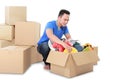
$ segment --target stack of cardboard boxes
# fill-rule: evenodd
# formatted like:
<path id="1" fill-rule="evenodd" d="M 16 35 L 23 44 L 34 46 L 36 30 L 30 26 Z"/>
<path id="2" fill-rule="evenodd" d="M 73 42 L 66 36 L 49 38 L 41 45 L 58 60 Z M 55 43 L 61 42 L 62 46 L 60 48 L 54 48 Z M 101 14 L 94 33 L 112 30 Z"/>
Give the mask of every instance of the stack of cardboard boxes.
<path id="1" fill-rule="evenodd" d="M 0 73 L 23 73 L 28 69 L 30 65 L 37 62 L 42 61 L 42 57 L 37 51 L 37 43 L 40 37 L 40 24 L 36 22 L 27 21 L 26 19 L 27 15 L 27 10 L 25 6 L 8 6 L 6 7 L 5 8 L 5 24 L 0 24 Z"/>

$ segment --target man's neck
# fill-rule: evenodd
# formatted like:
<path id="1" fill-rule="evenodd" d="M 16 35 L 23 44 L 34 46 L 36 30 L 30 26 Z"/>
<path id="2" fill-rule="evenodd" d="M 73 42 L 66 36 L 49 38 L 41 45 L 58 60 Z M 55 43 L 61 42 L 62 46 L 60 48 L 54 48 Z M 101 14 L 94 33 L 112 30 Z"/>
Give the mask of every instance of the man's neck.
<path id="1" fill-rule="evenodd" d="M 61 26 L 58 20 L 56 22 L 57 27 L 58 25 L 58 29 L 59 31 Z"/>
<path id="2" fill-rule="evenodd" d="M 61 25 L 57 19 L 56 23 L 59 28 L 61 27 Z"/>

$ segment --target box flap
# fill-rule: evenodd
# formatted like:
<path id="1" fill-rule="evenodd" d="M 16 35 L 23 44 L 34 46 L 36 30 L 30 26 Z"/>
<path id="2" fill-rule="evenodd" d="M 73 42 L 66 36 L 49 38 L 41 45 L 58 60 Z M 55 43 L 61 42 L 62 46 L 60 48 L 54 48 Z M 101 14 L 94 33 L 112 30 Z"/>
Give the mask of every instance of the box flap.
<path id="1" fill-rule="evenodd" d="M 98 57 L 96 52 L 98 52 L 96 50 L 98 49 L 96 48 L 95 47 L 93 51 L 84 51 L 74 54 L 72 54 L 74 60 L 76 64 L 76 65 L 80 66 L 81 65 L 92 63 L 93 63 L 98 61 Z"/>
<path id="2" fill-rule="evenodd" d="M 61 66 L 65 66 L 66 63 L 68 58 L 69 54 L 61 53 L 63 52 L 54 51 L 50 51 L 49 56 L 48 54 L 47 62 L 57 65 Z"/>

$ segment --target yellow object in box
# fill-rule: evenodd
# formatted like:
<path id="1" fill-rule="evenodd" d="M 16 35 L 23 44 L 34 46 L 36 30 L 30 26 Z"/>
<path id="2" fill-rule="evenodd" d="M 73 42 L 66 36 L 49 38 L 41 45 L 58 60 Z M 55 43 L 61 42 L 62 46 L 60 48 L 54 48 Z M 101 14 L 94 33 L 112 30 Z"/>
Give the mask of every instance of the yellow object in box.
<path id="1" fill-rule="evenodd" d="M 90 51 L 94 49 L 90 47 L 89 47 L 87 47 L 82 50 L 84 51 Z"/>
<path id="2" fill-rule="evenodd" d="M 89 51 L 93 50 L 93 48 L 91 44 L 90 43 L 86 43 L 83 47 L 84 47 L 83 51 Z"/>
<path id="3" fill-rule="evenodd" d="M 78 52 L 76 48 L 72 47 L 72 51 L 70 53 L 77 53 Z M 66 49 L 65 48 L 64 53 L 69 53 L 68 50 Z"/>

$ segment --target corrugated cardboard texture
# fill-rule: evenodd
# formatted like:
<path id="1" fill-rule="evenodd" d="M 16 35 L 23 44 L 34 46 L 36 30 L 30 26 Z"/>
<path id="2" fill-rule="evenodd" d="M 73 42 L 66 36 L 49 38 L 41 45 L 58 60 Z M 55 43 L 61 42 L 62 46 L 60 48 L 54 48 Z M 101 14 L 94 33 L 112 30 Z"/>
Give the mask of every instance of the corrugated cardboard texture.
<path id="1" fill-rule="evenodd" d="M 96 47 L 94 48 L 94 52 L 95 54 L 93 55 L 97 56 L 97 60 L 97 61 L 96 60 L 93 64 L 96 65 L 97 65 L 97 62 L 98 61 L 101 59 L 98 57 L 99 56 L 98 53 L 98 47 Z"/>
<path id="2" fill-rule="evenodd" d="M 69 54 L 65 54 L 55 51 L 51 51 L 48 58 L 47 57 L 47 62 L 49 62 L 53 64 L 55 64 L 61 66 L 65 66 L 66 62 L 68 58 Z"/>
<path id="3" fill-rule="evenodd" d="M 37 45 L 37 43 L 40 37 L 40 24 L 35 22 L 17 22 L 15 25 L 15 44 L 18 45 Z"/>
<path id="4" fill-rule="evenodd" d="M 6 6 L 5 9 L 5 23 L 11 25 L 15 25 L 16 22 L 21 21 L 26 21 L 26 19 L 27 15 L 26 17 L 27 12 L 27 8 L 24 6 Z"/>
<path id="5" fill-rule="evenodd" d="M 0 73 L 24 73 L 30 65 L 31 64 L 30 59 L 31 59 L 30 50 L 30 46 L 7 46 L 9 47 L 1 48 L 0 49 Z"/>
<path id="6" fill-rule="evenodd" d="M 15 32 L 15 30 L 14 26 L 7 25 L 3 24 L 0 24 L 0 40 L 10 40 L 10 41 L 14 39 L 15 35 L 14 30 Z"/>
<path id="7" fill-rule="evenodd" d="M 12 45 L 14 45 L 14 40 L 10 41 L 6 40 L 0 40 L 0 48 L 6 47 Z"/>
<path id="8" fill-rule="evenodd" d="M 96 48 L 95 47 L 93 51 L 87 51 L 83 52 L 85 51 L 79 52 L 79 54 L 72 54 L 73 57 L 75 61 L 78 66 L 81 65 L 92 63 L 93 63 L 98 61 L 98 57 L 96 52 Z"/>
<path id="9" fill-rule="evenodd" d="M 92 64 L 87 64 L 76 67 L 76 72 L 77 70 L 76 74 L 77 73 L 76 75 L 84 74 L 85 73 L 93 71 L 93 64 L 91 63 Z"/>
<path id="10" fill-rule="evenodd" d="M 77 75 L 75 64 L 71 55 L 68 57 L 66 64 L 64 65 L 66 66 L 58 66 L 60 65 L 51 64 L 51 72 L 55 73 L 56 74 L 63 75 L 61 76 L 71 77 Z"/>
<path id="11" fill-rule="evenodd" d="M 92 71 L 93 71 L 93 63 L 98 61 L 98 57 L 96 52 L 95 50 L 97 49 L 92 50 L 94 51 L 81 52 L 75 53 L 74 54 L 68 53 L 68 54 L 60 52 L 55 51 L 51 51 L 47 59 L 47 62 L 51 63 L 51 72 L 64 76 L 69 77 L 77 76 L 77 75 L 85 73 Z"/>
<path id="12" fill-rule="evenodd" d="M 42 55 L 37 51 L 37 46 L 33 46 L 31 49 L 31 62 L 32 64 L 38 62 L 43 61 Z"/>

